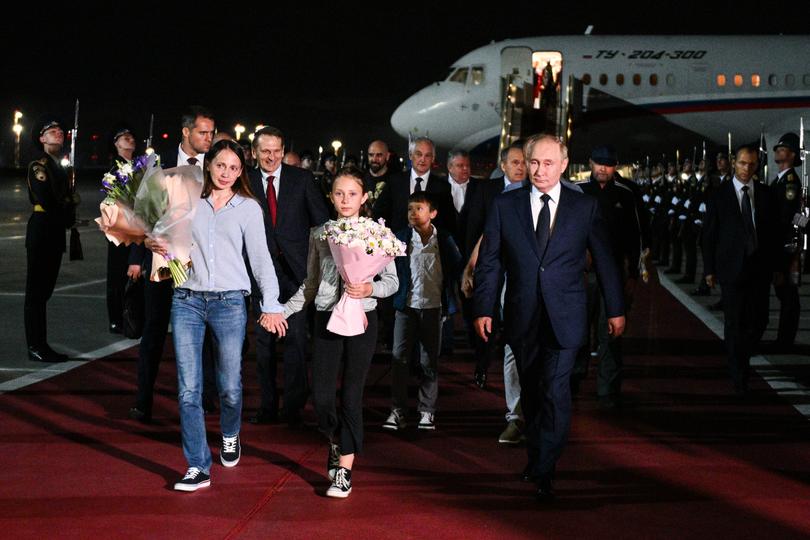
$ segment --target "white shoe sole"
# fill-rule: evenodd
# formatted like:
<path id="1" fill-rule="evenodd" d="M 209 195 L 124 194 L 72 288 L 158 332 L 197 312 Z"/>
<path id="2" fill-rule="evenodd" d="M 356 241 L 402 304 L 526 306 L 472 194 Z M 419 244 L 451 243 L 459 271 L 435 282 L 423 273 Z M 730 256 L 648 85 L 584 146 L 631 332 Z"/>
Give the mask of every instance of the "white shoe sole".
<path id="1" fill-rule="evenodd" d="M 220 459 L 223 466 L 227 468 L 231 468 L 236 466 L 239 462 L 241 458 L 241 454 L 240 457 L 235 460 L 236 461 L 229 462 L 225 460 L 220 455 Z"/>
<path id="2" fill-rule="evenodd" d="M 326 495 L 327 497 L 336 498 L 347 498 L 353 489 L 351 488 L 347 491 L 343 491 L 338 489 L 334 490 L 330 488 L 327 490 Z"/>
<path id="3" fill-rule="evenodd" d="M 176 483 L 174 486 L 174 490 L 188 492 L 192 492 L 197 490 L 201 488 L 205 488 L 210 486 L 210 480 L 206 480 L 197 484 L 190 484 Z"/>
<path id="4" fill-rule="evenodd" d="M 420 424 L 419 426 L 418 424 L 418 429 L 423 430 L 434 430 L 436 429 L 435 425 L 431 425 L 429 426 Z"/>

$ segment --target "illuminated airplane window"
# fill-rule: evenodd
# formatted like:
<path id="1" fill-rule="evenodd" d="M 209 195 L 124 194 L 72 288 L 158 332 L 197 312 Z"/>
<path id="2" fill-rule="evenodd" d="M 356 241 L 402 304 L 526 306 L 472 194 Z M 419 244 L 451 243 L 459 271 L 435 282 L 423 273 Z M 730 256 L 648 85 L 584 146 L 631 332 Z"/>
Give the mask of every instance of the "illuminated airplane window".
<path id="1" fill-rule="evenodd" d="M 591 81 L 591 77 L 590 74 L 586 73 L 584 73 L 581 79 L 584 85 L 590 85 Z"/>
<path id="2" fill-rule="evenodd" d="M 761 82 L 760 77 L 758 74 L 752 74 L 751 77 L 751 85 L 754 87 L 759 87 Z"/>
<path id="3" fill-rule="evenodd" d="M 667 86 L 671 86 L 675 85 L 676 79 L 674 75 L 674 74 L 669 73 L 671 74 L 667 74 L 666 78 Z"/>
<path id="4" fill-rule="evenodd" d="M 466 84 L 468 73 L 468 68 L 459 68 L 447 79 L 451 82 L 456 82 Z"/>
<path id="5" fill-rule="evenodd" d="M 795 83 L 795 76 L 792 74 L 787 74 L 785 77 L 785 82 L 786 86 L 791 87 L 793 87 Z"/>
<path id="6" fill-rule="evenodd" d="M 604 86 L 607 85 L 608 79 L 607 75 L 605 74 L 600 74 L 599 80 L 600 84 L 600 85 Z"/>
<path id="7" fill-rule="evenodd" d="M 616 77 L 616 81 L 617 85 L 623 85 L 624 83 L 624 75 L 622 74 L 617 74 Z"/>
<path id="8" fill-rule="evenodd" d="M 658 78 L 657 74 L 651 74 L 649 80 L 650 85 L 655 86 L 658 84 Z"/>
<path id="9" fill-rule="evenodd" d="M 718 87 L 724 87 L 726 84 L 726 76 L 723 74 L 718 74 L 716 78 L 716 82 Z"/>
<path id="10" fill-rule="evenodd" d="M 740 74 L 735 74 L 733 79 L 735 87 L 741 87 L 743 84 L 743 76 Z"/>
<path id="11" fill-rule="evenodd" d="M 639 74 L 634 74 L 633 77 L 633 83 L 635 86 L 639 86 L 641 83 L 641 75 Z"/>
<path id="12" fill-rule="evenodd" d="M 769 74 L 768 82 L 770 86 L 777 86 L 778 84 L 778 79 L 777 75 L 773 74 L 771 74 L 770 76 Z"/>
<path id="13" fill-rule="evenodd" d="M 484 80 L 484 68 L 480 66 L 474 66 L 472 69 L 472 85 L 479 85 L 483 84 Z"/>

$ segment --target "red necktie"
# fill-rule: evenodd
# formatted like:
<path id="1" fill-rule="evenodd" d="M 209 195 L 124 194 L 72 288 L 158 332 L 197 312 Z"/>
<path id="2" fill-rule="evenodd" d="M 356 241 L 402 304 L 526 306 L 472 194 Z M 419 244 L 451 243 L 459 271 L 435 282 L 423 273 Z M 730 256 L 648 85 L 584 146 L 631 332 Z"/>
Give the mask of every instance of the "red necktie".
<path id="1" fill-rule="evenodd" d="M 272 224 L 275 228 L 276 223 L 277 211 L 277 204 L 276 193 L 275 188 L 273 182 L 275 177 L 271 175 L 267 177 L 267 182 L 268 182 L 266 195 L 267 197 L 268 209 L 271 219 Z"/>

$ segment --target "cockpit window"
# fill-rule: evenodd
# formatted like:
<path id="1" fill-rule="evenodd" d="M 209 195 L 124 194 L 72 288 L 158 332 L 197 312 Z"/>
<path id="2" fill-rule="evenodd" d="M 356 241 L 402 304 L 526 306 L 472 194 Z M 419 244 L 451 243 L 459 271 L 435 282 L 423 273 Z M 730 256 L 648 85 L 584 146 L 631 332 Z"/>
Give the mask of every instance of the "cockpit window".
<path id="1" fill-rule="evenodd" d="M 454 71 L 450 76 L 448 80 L 452 82 L 457 82 L 462 84 L 466 84 L 467 79 L 468 75 L 468 68 L 464 67 L 465 68 L 459 68 Z"/>
<path id="2" fill-rule="evenodd" d="M 484 66 L 473 66 L 472 69 L 472 84 L 477 86 L 484 83 Z"/>

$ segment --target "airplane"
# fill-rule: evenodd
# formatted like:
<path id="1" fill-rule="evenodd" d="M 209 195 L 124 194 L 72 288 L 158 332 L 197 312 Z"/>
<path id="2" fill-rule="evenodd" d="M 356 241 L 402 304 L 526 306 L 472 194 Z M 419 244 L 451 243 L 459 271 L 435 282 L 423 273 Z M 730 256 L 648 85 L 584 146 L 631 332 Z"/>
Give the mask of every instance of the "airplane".
<path id="1" fill-rule="evenodd" d="M 391 116 L 391 126 L 402 137 L 428 136 L 440 146 L 496 155 L 494 151 L 536 131 L 556 133 L 568 142 L 572 160 L 586 161 L 591 145 L 609 142 L 618 148 L 620 158 L 643 159 L 644 155 L 672 160 L 679 149 L 681 158 L 691 155 L 705 140 L 716 149 L 752 142 L 775 143 L 784 132 L 799 130 L 799 117 L 810 117 L 810 36 L 700 36 L 613 36 L 585 35 L 531 37 L 494 42 L 470 52 L 451 65 L 447 78 L 425 87 L 402 103 Z"/>

